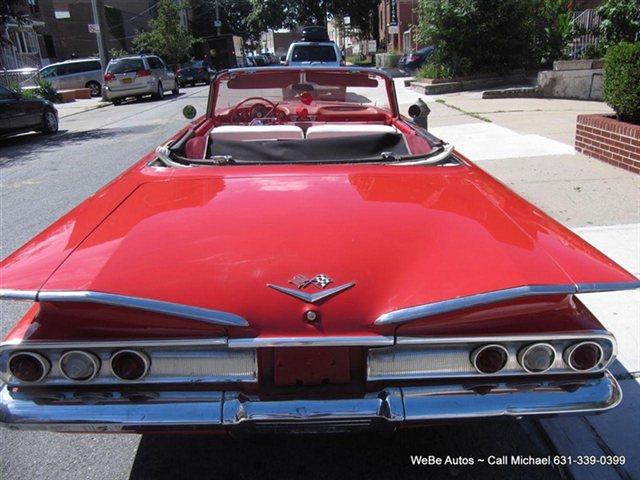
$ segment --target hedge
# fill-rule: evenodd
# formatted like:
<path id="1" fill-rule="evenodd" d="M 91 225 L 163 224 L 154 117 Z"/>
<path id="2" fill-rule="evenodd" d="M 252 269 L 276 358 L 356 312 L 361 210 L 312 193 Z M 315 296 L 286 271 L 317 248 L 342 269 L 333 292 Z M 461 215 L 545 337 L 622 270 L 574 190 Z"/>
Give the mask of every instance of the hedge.
<path id="1" fill-rule="evenodd" d="M 632 43 L 623 42 L 608 49 L 605 58 L 605 74 L 603 90 L 604 99 L 616 112 L 618 119 L 640 124 L 640 42 Z"/>

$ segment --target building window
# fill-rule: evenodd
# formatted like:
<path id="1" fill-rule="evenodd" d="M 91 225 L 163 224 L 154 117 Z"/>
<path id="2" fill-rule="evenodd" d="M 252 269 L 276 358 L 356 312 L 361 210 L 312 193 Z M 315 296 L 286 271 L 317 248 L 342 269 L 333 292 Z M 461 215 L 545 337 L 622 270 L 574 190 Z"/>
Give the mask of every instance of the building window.
<path id="1" fill-rule="evenodd" d="M 33 54 L 38 53 L 38 48 L 37 39 L 36 35 L 32 32 L 24 31 L 14 31 L 14 45 L 16 46 L 18 53 L 25 54 Z"/>
<path id="2" fill-rule="evenodd" d="M 39 8 L 39 4 L 38 0 L 27 0 L 27 2 L 29 6 L 30 12 L 33 14 L 38 14 L 40 10 Z"/>

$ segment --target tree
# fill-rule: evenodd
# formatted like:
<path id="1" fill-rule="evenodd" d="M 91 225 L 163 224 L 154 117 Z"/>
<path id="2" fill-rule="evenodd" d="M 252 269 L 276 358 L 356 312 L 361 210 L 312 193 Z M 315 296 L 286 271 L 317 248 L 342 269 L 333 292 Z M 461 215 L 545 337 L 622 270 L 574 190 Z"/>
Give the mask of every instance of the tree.
<path id="1" fill-rule="evenodd" d="M 602 46 L 607 47 L 622 42 L 634 42 L 640 40 L 640 0 L 607 0 L 598 7 L 597 12 L 602 19 L 600 24 L 595 33 L 599 36 L 599 41 Z"/>
<path id="2" fill-rule="evenodd" d="M 220 29 L 222 34 L 234 34 L 241 35 L 251 41 L 255 41 L 259 40 L 261 31 L 255 23 L 248 21 L 253 8 L 251 0 L 220 0 L 219 14 L 222 25 Z M 215 0 L 190 0 L 191 9 L 193 18 L 190 23 L 191 30 L 196 36 L 204 38 L 215 36 L 217 31 L 213 24 L 215 17 Z"/>
<path id="3" fill-rule="evenodd" d="M 26 2 L 19 0 L 2 0 L 0 3 L 0 46 L 9 44 L 9 45 L 13 44 L 12 40 L 5 35 L 7 23 L 16 23 L 20 25 L 30 24 L 30 20 L 27 11 L 25 10 Z"/>
<path id="4" fill-rule="evenodd" d="M 196 40 L 179 22 L 180 10 L 180 6 L 172 0 L 160 0 L 158 4 L 157 13 L 156 17 L 149 22 L 150 30 L 141 33 L 134 39 L 133 43 L 134 49 L 139 52 L 147 52 L 156 54 L 162 57 L 170 64 L 176 66 L 182 61 L 188 59 L 191 46 Z"/>

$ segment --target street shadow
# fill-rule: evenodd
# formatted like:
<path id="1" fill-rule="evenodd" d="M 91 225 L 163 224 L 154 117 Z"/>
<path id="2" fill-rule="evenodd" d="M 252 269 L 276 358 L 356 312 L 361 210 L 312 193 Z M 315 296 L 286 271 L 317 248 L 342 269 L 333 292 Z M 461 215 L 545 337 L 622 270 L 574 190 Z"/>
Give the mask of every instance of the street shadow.
<path id="1" fill-rule="evenodd" d="M 341 477 L 369 479 L 375 478 L 394 479 L 455 478 L 464 479 L 489 478 L 511 478 L 548 479 L 561 478 L 560 472 L 552 466 L 496 466 L 475 461 L 473 465 L 412 465 L 411 455 L 433 456 L 444 461 L 448 455 L 457 463 L 459 458 L 486 458 L 492 455 L 499 457 L 506 455 L 531 455 L 537 457 L 549 454 L 544 443 L 538 439 L 536 423 L 526 420 L 497 419 L 493 420 L 400 431 L 390 436 L 374 433 L 327 435 L 273 435 L 257 436 L 239 440 L 226 436 L 166 435 L 142 437 L 129 479 L 220 478 L 258 478 L 263 479 L 302 478 L 309 480 Z"/>
<path id="2" fill-rule="evenodd" d="M 148 127 L 143 126 L 136 127 L 96 129 L 92 130 L 78 131 L 59 130 L 58 134 L 47 135 L 40 133 L 34 133 L 24 134 L 0 140 L 0 169 L 10 166 L 23 164 L 38 159 L 38 155 L 63 146 L 76 146 L 89 141 L 110 137 L 115 139 L 119 134 L 144 133 L 148 132 Z"/>

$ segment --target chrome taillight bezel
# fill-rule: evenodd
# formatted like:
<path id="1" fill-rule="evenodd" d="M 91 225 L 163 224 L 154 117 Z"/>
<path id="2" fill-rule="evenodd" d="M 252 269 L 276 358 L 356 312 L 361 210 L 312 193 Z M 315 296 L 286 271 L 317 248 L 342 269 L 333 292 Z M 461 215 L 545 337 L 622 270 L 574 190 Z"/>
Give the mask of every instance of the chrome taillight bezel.
<path id="1" fill-rule="evenodd" d="M 138 381 L 142 379 L 148 374 L 150 367 L 151 363 L 149 358 L 147 355 L 140 351 L 132 349 L 124 349 L 116 351 L 112 354 L 109 360 L 109 368 L 112 374 L 117 378 L 122 381 L 127 382 L 134 382 Z M 136 356 L 142 360 L 144 367 L 142 374 L 136 378 L 130 379 L 125 378 L 117 374 L 113 366 L 113 361 L 117 356 L 124 354 L 132 354 Z"/>
<path id="2" fill-rule="evenodd" d="M 34 384 L 39 383 L 46 378 L 49 373 L 51 369 L 51 362 L 44 356 L 36 352 L 28 351 L 19 351 L 11 354 L 7 361 L 7 369 L 11 376 L 19 381 L 24 384 Z M 23 380 L 16 376 L 11 369 L 11 364 L 12 360 L 21 355 L 25 355 L 34 358 L 41 364 L 42 368 L 42 374 L 37 380 L 29 381 Z"/>
<path id="3" fill-rule="evenodd" d="M 558 353 L 554 347 L 554 346 L 546 342 L 536 342 L 538 343 L 533 343 L 524 347 L 518 352 L 517 357 L 518 362 L 523 369 L 528 373 L 535 374 L 540 374 L 545 373 L 552 368 L 557 361 L 558 357 Z M 538 347 L 544 347 L 548 348 L 553 352 L 553 356 L 552 360 L 550 364 L 546 369 L 539 371 L 534 371 L 527 368 L 525 359 L 526 355 L 530 353 L 532 349 Z"/>
<path id="4" fill-rule="evenodd" d="M 596 342 L 589 340 L 576 343 L 568 347 L 563 353 L 563 358 L 565 362 L 570 368 L 576 372 L 584 373 L 594 371 L 602 362 L 604 358 L 604 351 L 601 345 Z M 599 356 L 598 360 L 592 368 L 586 369 L 579 369 L 575 367 L 572 361 L 572 357 L 578 347 L 582 346 L 585 345 L 595 345 L 599 352 Z"/>
<path id="5" fill-rule="evenodd" d="M 80 383 L 84 383 L 89 382 L 100 372 L 101 363 L 98 357 L 92 353 L 82 350 L 68 350 L 63 353 L 60 357 L 58 361 L 58 367 L 61 373 L 64 377 L 70 381 Z M 86 379 L 75 379 L 70 377 L 64 370 L 63 366 L 62 366 L 64 358 L 71 354 L 81 354 L 89 358 L 92 363 L 94 367 L 94 371 L 92 375 Z"/>
<path id="6" fill-rule="evenodd" d="M 506 347 L 500 344 L 495 343 L 481 346 L 472 351 L 470 359 L 473 366 L 479 374 L 487 375 L 491 375 L 496 374 L 506 367 L 509 357 L 509 352 Z M 497 370 L 493 372 L 485 372 L 480 369 L 477 364 L 478 357 L 481 353 L 490 348 L 501 350 L 504 352 L 505 356 L 504 362 L 501 367 Z"/>

